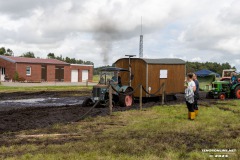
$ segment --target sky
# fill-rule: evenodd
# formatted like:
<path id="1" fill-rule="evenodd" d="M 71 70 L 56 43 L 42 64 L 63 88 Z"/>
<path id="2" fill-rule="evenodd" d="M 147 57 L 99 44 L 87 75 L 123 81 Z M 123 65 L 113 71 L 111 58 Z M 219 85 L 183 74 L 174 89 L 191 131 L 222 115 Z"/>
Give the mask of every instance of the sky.
<path id="1" fill-rule="evenodd" d="M 143 52 L 144 58 L 180 58 L 186 61 L 229 63 L 237 67 L 239 72 L 240 68 L 240 1 L 236 0 L 186 0 L 182 1 L 176 0 L 0 0 L 0 47 L 9 48 L 13 50 L 15 56 L 20 56 L 21 54 L 29 51 L 34 52 L 36 57 L 46 58 L 48 53 L 55 53 L 56 56 L 60 56 L 92 61 L 96 66 L 109 65 L 128 54 L 139 55 L 139 37 L 141 33 L 141 18 L 142 16 Z"/>

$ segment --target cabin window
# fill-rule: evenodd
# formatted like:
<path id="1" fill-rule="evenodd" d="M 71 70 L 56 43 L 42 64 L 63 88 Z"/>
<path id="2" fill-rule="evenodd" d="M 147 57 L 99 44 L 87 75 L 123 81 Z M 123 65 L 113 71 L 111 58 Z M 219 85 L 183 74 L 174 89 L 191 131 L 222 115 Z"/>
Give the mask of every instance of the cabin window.
<path id="1" fill-rule="evenodd" d="M 31 68 L 32 67 L 28 66 L 26 68 L 26 75 L 30 76 L 31 74 Z"/>
<path id="2" fill-rule="evenodd" d="M 160 70 L 160 74 L 159 78 L 167 78 L 168 72 L 168 70 Z"/>

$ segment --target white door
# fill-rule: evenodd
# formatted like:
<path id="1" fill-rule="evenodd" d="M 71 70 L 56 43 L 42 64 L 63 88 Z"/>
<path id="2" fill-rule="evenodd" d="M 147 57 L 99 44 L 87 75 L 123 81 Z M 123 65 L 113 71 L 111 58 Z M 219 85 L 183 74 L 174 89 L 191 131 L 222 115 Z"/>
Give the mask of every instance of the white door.
<path id="1" fill-rule="evenodd" d="M 78 70 L 71 70 L 71 82 L 78 82 Z"/>
<path id="2" fill-rule="evenodd" d="M 82 80 L 83 82 L 87 80 L 88 80 L 88 70 L 82 70 Z"/>
<path id="3" fill-rule="evenodd" d="M 0 81 L 5 81 L 5 68 L 1 68 L 0 73 Z"/>

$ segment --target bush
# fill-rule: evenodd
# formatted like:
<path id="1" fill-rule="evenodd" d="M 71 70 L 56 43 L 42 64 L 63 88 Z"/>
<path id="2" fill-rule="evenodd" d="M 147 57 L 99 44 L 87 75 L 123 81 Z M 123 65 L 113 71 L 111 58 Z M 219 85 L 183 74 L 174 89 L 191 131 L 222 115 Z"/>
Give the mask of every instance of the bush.
<path id="1" fill-rule="evenodd" d="M 18 80 L 20 82 L 24 82 L 25 80 L 25 78 L 21 77 L 19 77 Z"/>
<path id="2" fill-rule="evenodd" d="M 15 71 L 13 79 L 15 81 L 19 81 L 19 76 L 18 72 Z"/>

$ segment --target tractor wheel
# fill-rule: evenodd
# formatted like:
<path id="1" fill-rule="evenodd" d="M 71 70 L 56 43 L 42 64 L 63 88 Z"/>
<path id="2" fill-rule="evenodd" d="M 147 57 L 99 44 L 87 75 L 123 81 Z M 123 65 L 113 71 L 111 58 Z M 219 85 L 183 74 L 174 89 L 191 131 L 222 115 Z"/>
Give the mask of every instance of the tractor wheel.
<path id="1" fill-rule="evenodd" d="M 132 106 L 133 102 L 133 96 L 131 95 L 120 95 L 119 100 L 119 105 L 122 107 L 128 107 Z"/>
<path id="2" fill-rule="evenodd" d="M 235 97 L 238 99 L 240 99 L 240 86 L 239 86 L 235 88 Z"/>
<path id="3" fill-rule="evenodd" d="M 132 106 L 134 101 L 133 94 L 127 95 L 120 94 L 119 99 L 119 105 L 122 107 L 128 107 Z M 126 94 L 132 91 L 131 89 L 127 89 L 125 92 L 125 94 Z"/>
<path id="4" fill-rule="evenodd" d="M 84 100 L 82 104 L 82 107 L 88 107 L 92 105 L 93 103 L 92 99 L 91 98 L 88 98 L 84 99 Z"/>
<path id="5" fill-rule="evenodd" d="M 219 96 L 220 101 L 221 100 L 225 100 L 226 99 L 226 95 L 223 93 L 222 92 Z"/>

